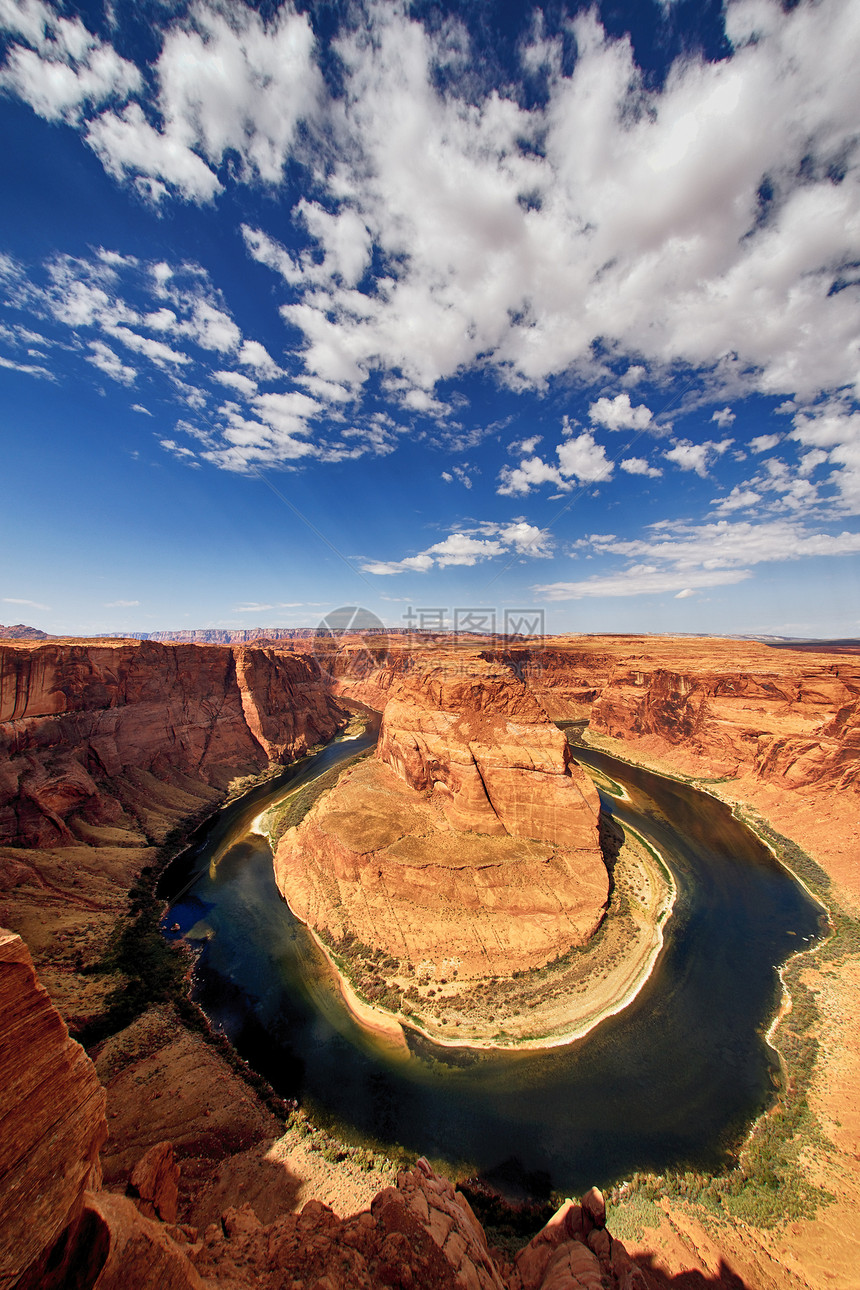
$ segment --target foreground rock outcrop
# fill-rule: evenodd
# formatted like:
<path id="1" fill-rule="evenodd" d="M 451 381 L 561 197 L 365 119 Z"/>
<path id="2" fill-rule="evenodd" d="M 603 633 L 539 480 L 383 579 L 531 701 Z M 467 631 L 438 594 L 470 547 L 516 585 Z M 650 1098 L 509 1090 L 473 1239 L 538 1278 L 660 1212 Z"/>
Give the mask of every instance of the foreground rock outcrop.
<path id="1" fill-rule="evenodd" d="M 156 1285 L 173 1290 L 255 1287 L 298 1290 L 379 1290 L 383 1287 L 437 1290 L 633 1290 L 648 1287 L 623 1248 L 605 1232 L 605 1211 L 590 1193 L 580 1206 L 569 1203 L 517 1258 L 516 1268 L 495 1256 L 466 1198 L 422 1160 L 376 1196 L 369 1209 L 344 1219 L 316 1200 L 264 1224 L 250 1204 L 230 1209 L 203 1230 L 175 1222 L 178 1172 L 169 1142 L 151 1147 L 131 1173 L 128 1197 L 102 1190 L 98 1153 L 106 1133 L 104 1094 L 88 1056 L 72 1040 L 35 975 L 25 946 L 16 935 L 0 930 L 0 1083 L 3 1111 L 3 1148 L 0 1178 L 0 1287 L 18 1290 L 137 1290 Z"/>
<path id="2" fill-rule="evenodd" d="M 70 1039 L 65 1024 L 36 978 L 28 949 L 19 936 L 0 927 L 0 1195 L 0 1288 L 15 1286 L 22 1274 L 59 1240 L 64 1231 L 77 1225 L 83 1216 L 83 1191 L 101 1184 L 99 1150 L 106 1137 L 105 1095 L 91 1062 L 80 1045 Z"/>

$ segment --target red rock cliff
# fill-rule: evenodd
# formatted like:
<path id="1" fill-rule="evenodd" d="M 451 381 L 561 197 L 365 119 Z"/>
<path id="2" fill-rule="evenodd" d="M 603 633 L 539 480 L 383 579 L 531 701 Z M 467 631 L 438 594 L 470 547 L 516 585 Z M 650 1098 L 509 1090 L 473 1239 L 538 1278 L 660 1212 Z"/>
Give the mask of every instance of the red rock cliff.
<path id="1" fill-rule="evenodd" d="M 107 1136 L 105 1093 L 84 1050 L 70 1038 L 65 1025 L 36 977 L 27 947 L 18 935 L 0 928 L 0 1210 L 0 1288 L 14 1286 L 24 1270 L 82 1214 L 84 1189 L 100 1185 L 99 1148 Z"/>
<path id="2" fill-rule="evenodd" d="M 116 814 L 110 783 L 130 768 L 166 779 L 188 777 L 223 790 L 234 776 L 255 772 L 271 761 L 289 761 L 335 733 L 344 716 L 323 683 L 313 657 L 244 647 L 165 646 L 151 642 L 0 646 L 0 842 L 44 846 L 71 841 L 78 816 L 91 824 L 109 822 Z"/>
<path id="3" fill-rule="evenodd" d="M 433 655 L 424 669 L 405 673 L 385 708 L 377 755 L 415 790 L 436 789 L 450 825 L 460 830 L 543 840 L 569 849 L 597 853 L 598 795 L 589 778 L 572 763 L 566 738 L 550 722 L 536 698 L 508 666 L 479 657 L 440 659 Z"/>

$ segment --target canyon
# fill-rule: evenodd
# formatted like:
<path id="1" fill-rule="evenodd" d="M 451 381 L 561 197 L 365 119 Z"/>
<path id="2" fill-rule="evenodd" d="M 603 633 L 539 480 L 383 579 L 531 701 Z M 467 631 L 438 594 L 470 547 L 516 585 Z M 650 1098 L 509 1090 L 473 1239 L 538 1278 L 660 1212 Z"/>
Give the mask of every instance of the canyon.
<path id="1" fill-rule="evenodd" d="M 378 756 L 349 770 L 277 852 L 282 876 L 303 848 L 308 897 L 324 885 L 325 855 L 341 887 L 319 924 L 337 939 L 374 937 L 394 955 L 385 919 L 356 917 L 358 891 L 382 910 L 379 877 L 409 871 L 408 903 L 419 893 L 407 955 L 423 963 L 431 913 L 452 873 L 444 843 L 465 847 L 470 873 L 505 875 L 509 864 L 523 865 L 517 906 L 500 881 L 499 927 L 516 907 L 522 932 L 501 946 L 494 974 L 537 964 L 592 932 L 606 902 L 605 872 L 597 871 L 595 792 L 551 721 L 580 723 L 585 741 L 700 784 L 770 833 L 801 846 L 825 881 L 827 902 L 849 919 L 860 915 L 860 663 L 855 656 L 701 638 L 565 637 L 533 646 L 516 642 L 365 636 L 319 640 L 304 632 L 272 645 L 187 645 L 142 641 L 5 640 L 0 647 L 0 919 L 28 943 L 40 978 L 74 1032 L 84 1030 L 117 982 L 91 972 L 128 908 L 128 892 L 190 826 L 251 777 L 286 764 L 343 728 L 356 701 L 384 712 Z M 132 1223 L 123 1190 L 140 1155 L 178 1129 L 158 1094 L 156 1070 L 178 1074 L 193 1131 L 181 1146 L 180 1212 L 190 1215 L 192 1189 L 221 1203 L 224 1221 L 209 1235 L 161 1231 L 153 1239 L 169 1261 L 201 1245 L 185 1284 L 216 1284 L 219 1269 L 262 1258 L 253 1249 L 302 1248 L 301 1230 L 331 1243 L 335 1228 L 370 1199 L 334 1175 L 321 1183 L 319 1201 L 335 1200 L 341 1217 L 311 1210 L 272 1235 L 276 1215 L 239 1212 L 253 1172 L 277 1173 L 268 1157 L 283 1131 L 213 1051 L 151 1011 L 95 1054 L 105 1079 L 112 1140 L 100 1141 L 99 1092 L 67 1048 L 61 1062 L 89 1116 L 74 1174 L 97 1200 L 86 1212 L 71 1195 L 59 1196 L 41 1233 L 46 1247 L 77 1223 L 100 1228 L 111 1208 Z M 860 1061 L 845 1038 L 860 1024 L 860 974 L 850 946 L 839 959 L 805 961 L 804 979 L 820 1010 L 817 1061 L 809 1098 L 828 1141 L 809 1156 L 816 1186 L 832 1195 L 825 1224 L 813 1212 L 773 1232 L 743 1226 L 710 1228 L 703 1213 L 668 1200 L 629 1249 L 634 1262 L 620 1270 L 579 1238 L 599 1267 L 575 1250 L 552 1269 L 553 1287 L 695 1273 L 715 1283 L 787 1288 L 801 1283 L 849 1288 L 860 1259 Z M 386 1226 L 379 1213 L 424 1210 L 431 1176 L 417 1170 L 393 1187 L 399 1196 L 368 1211 L 381 1244 L 413 1227 Z M 6 937 L 2 971 L 15 999 L 30 969 L 21 943 Z M 535 874 L 548 865 L 573 919 L 563 930 Z M 470 1284 L 466 1264 L 448 1261 L 437 1284 Z M 518 1265 L 495 1261 L 502 1284 L 527 1286 Z M 464 942 L 457 969 L 465 978 L 484 970 Z M 64 1041 L 44 1019 L 36 1027 L 35 1049 Z M 366 1221 L 356 1218 L 349 1240 L 377 1277 L 361 1248 Z M 301 1186 L 282 1189 L 284 1212 L 296 1209 Z M 19 1151 L 6 1160 L 10 1187 L 26 1154 Z M 403 865 L 424 838 L 428 863 Z M 473 903 L 476 921 L 488 917 L 484 894 Z M 334 908 L 351 912 L 351 921 L 332 922 Z M 320 1261 L 312 1275 L 337 1283 Z M 110 1190 L 97 1190 L 100 1167 Z M 17 1285 L 24 1264 L 4 1284 Z"/>

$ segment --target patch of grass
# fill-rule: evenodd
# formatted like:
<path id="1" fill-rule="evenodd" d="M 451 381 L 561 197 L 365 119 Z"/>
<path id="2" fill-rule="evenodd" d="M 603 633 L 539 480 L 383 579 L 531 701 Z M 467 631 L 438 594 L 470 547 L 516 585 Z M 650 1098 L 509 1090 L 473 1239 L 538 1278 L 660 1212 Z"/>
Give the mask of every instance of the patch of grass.
<path id="1" fill-rule="evenodd" d="M 640 1240 L 646 1228 L 658 1229 L 664 1213 L 655 1202 L 644 1194 L 639 1193 L 612 1205 L 609 1224 L 613 1236 L 623 1241 Z"/>

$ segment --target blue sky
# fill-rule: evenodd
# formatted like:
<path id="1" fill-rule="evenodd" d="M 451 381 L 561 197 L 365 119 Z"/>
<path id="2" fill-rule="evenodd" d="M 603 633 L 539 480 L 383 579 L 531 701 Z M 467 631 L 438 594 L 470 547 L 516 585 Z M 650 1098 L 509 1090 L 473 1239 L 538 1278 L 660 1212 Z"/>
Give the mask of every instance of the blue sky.
<path id="1" fill-rule="evenodd" d="M 465 610 L 543 612 L 546 630 L 860 635 L 860 77 L 860 7 L 853 0 L 605 3 L 586 7 L 483 2 L 440 4 L 51 3 L 0 0 L 3 182 L 0 192 L 0 360 L 4 469 L 0 619 L 70 633 L 212 626 L 313 625 L 338 604 L 362 604 L 392 625 L 462 621 Z"/>

